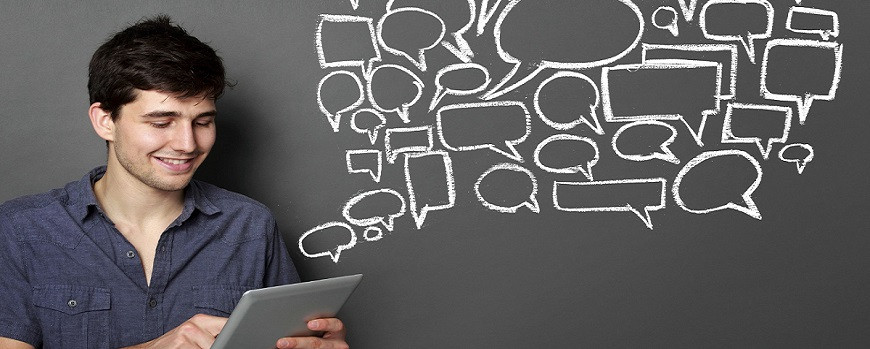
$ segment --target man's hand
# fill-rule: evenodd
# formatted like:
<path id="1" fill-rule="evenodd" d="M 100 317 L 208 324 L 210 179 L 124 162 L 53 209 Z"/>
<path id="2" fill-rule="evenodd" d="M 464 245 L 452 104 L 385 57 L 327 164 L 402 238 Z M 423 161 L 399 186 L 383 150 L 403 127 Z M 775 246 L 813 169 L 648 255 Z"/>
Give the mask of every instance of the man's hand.
<path id="1" fill-rule="evenodd" d="M 276 344 L 276 347 L 281 349 L 288 348 L 336 349 L 348 349 L 349 345 L 345 342 L 346 330 L 342 322 L 336 318 L 325 318 L 309 321 L 307 325 L 309 329 L 313 331 L 324 332 L 323 337 L 291 337 L 279 339 Z"/>
<path id="2" fill-rule="evenodd" d="M 138 348 L 142 349 L 151 348 L 198 348 L 209 349 L 214 342 L 217 335 L 223 328 L 228 318 L 225 318 L 202 314 L 197 314 L 192 317 L 180 325 L 161 336 L 151 341 L 128 348 Z"/>

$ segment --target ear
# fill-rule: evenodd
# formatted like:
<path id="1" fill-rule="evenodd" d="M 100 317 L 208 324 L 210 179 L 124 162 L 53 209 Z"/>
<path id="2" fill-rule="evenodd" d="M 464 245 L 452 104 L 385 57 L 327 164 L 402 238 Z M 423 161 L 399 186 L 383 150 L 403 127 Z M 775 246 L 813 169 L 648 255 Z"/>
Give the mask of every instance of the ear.
<path id="1" fill-rule="evenodd" d="M 110 113 L 102 108 L 101 103 L 96 102 L 89 106 L 89 118 L 96 133 L 102 138 L 107 141 L 113 141 L 114 137 L 114 130 L 115 126 Z"/>

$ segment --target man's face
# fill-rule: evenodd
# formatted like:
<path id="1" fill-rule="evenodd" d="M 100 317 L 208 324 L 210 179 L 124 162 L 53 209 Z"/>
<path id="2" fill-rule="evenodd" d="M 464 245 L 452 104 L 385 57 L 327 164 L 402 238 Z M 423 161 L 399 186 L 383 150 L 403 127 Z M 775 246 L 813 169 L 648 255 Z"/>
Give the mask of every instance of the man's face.
<path id="1" fill-rule="evenodd" d="M 214 144 L 216 136 L 214 120 L 216 112 L 214 100 L 208 98 L 198 97 L 178 98 L 170 94 L 156 91 L 139 91 L 133 102 L 124 105 L 116 112 L 120 113 L 114 121 L 113 139 L 110 143 L 109 162 L 117 161 L 117 174 L 122 180 L 137 181 L 151 188 L 163 191 L 177 191 L 185 188 L 196 170 L 206 157 Z"/>

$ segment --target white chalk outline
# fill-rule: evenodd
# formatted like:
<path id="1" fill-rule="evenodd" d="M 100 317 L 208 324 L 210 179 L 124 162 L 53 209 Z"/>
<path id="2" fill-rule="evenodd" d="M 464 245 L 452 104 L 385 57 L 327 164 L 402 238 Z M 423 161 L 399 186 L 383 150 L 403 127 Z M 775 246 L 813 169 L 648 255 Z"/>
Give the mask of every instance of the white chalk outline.
<path id="1" fill-rule="evenodd" d="M 480 9 L 477 21 L 477 36 L 482 35 L 485 30 L 486 25 L 487 25 L 497 10 L 502 0 L 495 0 L 491 6 L 489 4 L 490 0 L 482 0 L 481 9 Z"/>
<path id="2" fill-rule="evenodd" d="M 567 70 L 575 70 L 595 68 L 607 65 L 620 59 L 632 51 L 639 44 L 644 31 L 645 23 L 642 12 L 631 0 L 618 0 L 634 12 L 637 17 L 639 26 L 637 35 L 633 42 L 623 51 L 611 57 L 590 62 L 574 63 L 555 62 L 546 60 L 540 61 L 536 69 L 525 77 L 505 88 L 501 89 L 504 85 L 508 83 L 524 64 L 523 62 L 507 53 L 502 46 L 501 41 L 501 27 L 504 21 L 507 16 L 520 0 L 511 0 L 503 10 L 497 19 L 494 30 L 494 36 L 498 55 L 506 63 L 514 65 L 508 74 L 494 87 L 483 96 L 481 98 L 485 100 L 490 100 L 503 95 L 523 85 L 543 71 L 548 68 Z"/>
<path id="3" fill-rule="evenodd" d="M 448 153 L 444 151 L 428 151 L 430 152 L 410 153 L 404 153 L 404 172 L 406 185 L 408 190 L 411 213 L 415 222 L 417 229 L 421 229 L 426 219 L 429 212 L 433 211 L 450 209 L 455 206 L 456 198 L 455 181 L 453 171 L 452 161 Z M 428 203 L 418 210 L 416 194 L 411 178 L 409 161 L 413 158 L 427 157 L 425 156 L 441 156 L 443 160 L 445 169 L 445 181 L 447 186 L 448 196 L 448 203 L 441 205 L 436 205 L 430 206 Z"/>
<path id="4" fill-rule="evenodd" d="M 792 122 L 792 108 L 783 106 L 740 103 L 732 102 L 728 104 L 722 128 L 721 142 L 725 144 L 756 144 L 763 158 L 767 160 L 772 150 L 774 143 L 778 143 L 782 144 L 787 141 Z M 732 126 L 733 109 L 757 110 L 779 112 L 783 112 L 785 117 L 782 136 L 768 139 L 766 145 L 762 144 L 762 139 L 758 137 L 741 137 L 733 135 Z"/>
<path id="5" fill-rule="evenodd" d="M 740 41 L 746 51 L 751 63 L 755 65 L 756 59 L 754 40 L 769 39 L 771 36 L 774 20 L 774 9 L 768 0 L 711 0 L 703 5 L 699 18 L 699 24 L 705 38 L 718 41 Z M 706 26 L 706 15 L 708 7 L 717 4 L 758 4 L 765 7 L 767 15 L 767 26 L 764 33 L 747 33 L 746 37 L 738 35 L 718 35 L 708 33 Z"/>
<path id="6" fill-rule="evenodd" d="M 362 105 L 365 98 L 365 92 L 363 89 L 362 83 L 360 79 L 355 73 L 344 70 L 337 70 L 329 73 L 322 78 L 318 84 L 317 95 L 316 97 L 318 105 L 321 111 L 327 118 L 334 132 L 339 132 L 342 113 L 352 110 Z M 322 94 L 322 89 L 324 82 L 336 75 L 347 75 L 352 77 L 357 84 L 359 91 L 359 98 L 351 105 L 339 110 L 334 114 L 329 111 L 323 103 Z"/>
<path id="7" fill-rule="evenodd" d="M 626 160 L 639 162 L 657 159 L 675 164 L 679 164 L 680 160 L 669 147 L 675 140 L 678 134 L 676 128 L 669 124 L 658 120 L 643 120 L 626 124 L 620 127 L 615 133 L 612 138 L 611 145 L 615 153 L 621 158 Z M 655 151 L 650 154 L 625 154 L 617 147 L 617 140 L 626 129 L 644 125 L 649 125 L 665 127 L 672 131 L 668 139 L 663 142 L 658 146 L 661 152 Z"/>
<path id="8" fill-rule="evenodd" d="M 654 62 L 661 59 L 650 59 L 646 56 L 650 53 L 648 52 L 657 50 L 664 51 L 701 52 L 726 52 L 730 53 L 729 70 L 729 77 L 728 92 L 724 93 L 720 90 L 719 100 L 727 100 L 735 98 L 737 82 L 738 50 L 736 44 L 652 44 L 642 43 L 642 57 L 641 62 Z M 680 59 L 707 61 L 703 59 L 684 58 L 678 58 Z"/>
<path id="9" fill-rule="evenodd" d="M 678 0 L 681 10 L 682 14 L 684 18 L 687 22 L 692 22 L 697 6 L 697 0 L 688 0 L 688 4 L 686 0 Z"/>
<path id="10" fill-rule="evenodd" d="M 833 11 L 804 7 L 797 7 L 795 6 L 790 8 L 786 21 L 786 28 L 792 32 L 806 34 L 819 34 L 824 40 L 828 40 L 832 37 L 839 37 L 839 20 L 838 13 Z M 832 30 L 816 29 L 803 29 L 793 28 L 792 21 L 793 13 L 799 13 L 824 16 L 830 16 L 832 19 Z"/>
<path id="11" fill-rule="evenodd" d="M 357 237 L 353 227 L 346 223 L 341 221 L 333 221 L 331 222 L 323 223 L 307 231 L 301 235 L 298 241 L 298 248 L 303 255 L 309 258 L 316 258 L 325 256 L 329 256 L 334 263 L 338 263 L 341 253 L 354 247 L 357 242 Z M 337 246 L 334 255 L 331 250 L 311 254 L 305 250 L 303 246 L 303 240 L 313 233 L 329 228 L 334 227 L 335 226 L 340 226 L 351 232 L 351 241 L 347 244 Z"/>
<path id="12" fill-rule="evenodd" d="M 350 0 L 351 5 L 353 9 L 353 10 L 357 10 L 359 6 L 359 1 L 361 0 Z"/>
<path id="13" fill-rule="evenodd" d="M 446 94 L 457 96 L 469 96 L 481 92 L 486 89 L 491 82 L 491 77 L 487 68 L 482 65 L 475 63 L 459 63 L 446 66 L 440 69 L 436 74 L 435 83 L 436 87 L 436 91 L 429 106 L 429 111 L 433 110 Z M 447 73 L 467 69 L 475 69 L 483 72 L 485 77 L 482 85 L 473 89 L 467 90 L 458 90 L 444 87 L 440 81 L 441 78 Z"/>
<path id="14" fill-rule="evenodd" d="M 596 83 L 583 73 L 571 71 L 560 71 L 541 82 L 534 93 L 533 106 L 540 119 L 546 124 L 557 130 L 563 131 L 571 129 L 580 124 L 585 124 L 593 130 L 596 134 L 603 135 L 604 131 L 598 119 L 597 108 L 600 102 L 600 92 Z M 552 81 L 561 78 L 579 78 L 588 82 L 594 89 L 595 100 L 594 104 L 589 106 L 589 117 L 594 121 L 592 122 L 584 115 L 573 121 L 565 123 L 555 122 L 546 117 L 540 107 L 540 95 L 541 91 L 546 85 Z"/>
<path id="15" fill-rule="evenodd" d="M 370 227 L 366 227 L 363 233 L 364 240 L 368 242 L 372 242 L 381 240 L 384 236 L 383 231 L 380 227 L 376 226 L 368 226 Z M 369 232 L 376 232 L 376 236 L 370 237 Z"/>
<path id="16" fill-rule="evenodd" d="M 761 94 L 764 99 L 788 102 L 796 102 L 800 124 L 804 125 L 810 109 L 814 100 L 834 100 L 841 76 L 843 53 L 843 45 L 835 42 L 828 42 L 812 40 L 794 39 L 774 39 L 767 42 L 762 62 L 760 85 Z M 766 78 L 770 49 L 777 46 L 806 47 L 828 49 L 832 49 L 835 55 L 834 72 L 831 87 L 826 95 L 806 94 L 803 96 L 773 93 L 768 90 Z"/>
<path id="17" fill-rule="evenodd" d="M 425 125 L 423 126 L 400 128 L 390 128 L 386 130 L 384 138 L 385 151 L 388 163 L 393 164 L 398 156 L 403 153 L 424 152 L 431 151 L 434 146 L 433 125 Z M 420 132 L 422 131 L 426 133 L 428 143 L 425 145 L 415 145 L 396 148 L 392 148 L 391 139 L 393 133 L 409 133 Z"/>
<path id="18" fill-rule="evenodd" d="M 364 76 L 369 75 L 375 62 L 381 61 L 381 56 L 380 49 L 378 45 L 372 18 L 348 15 L 339 15 L 321 14 L 315 34 L 315 44 L 321 69 L 341 67 L 360 67 Z M 372 46 L 374 49 L 376 56 L 368 60 L 368 64 L 365 60 L 347 60 L 343 61 L 327 62 L 323 48 L 322 35 L 322 27 L 324 22 L 342 23 L 353 22 L 367 23 L 370 35 Z"/>
<path id="19" fill-rule="evenodd" d="M 651 18 L 651 22 L 655 28 L 669 31 L 674 37 L 678 37 L 679 35 L 678 16 L 676 11 L 673 7 L 667 6 L 661 6 L 653 12 Z M 659 25 L 655 20 L 658 12 L 664 10 L 672 13 L 674 17 L 673 21 L 665 25 Z"/>
<path id="20" fill-rule="evenodd" d="M 367 77 L 366 90 L 368 93 L 369 101 L 374 108 L 385 113 L 392 112 L 396 112 L 401 120 L 405 123 L 410 123 L 409 112 L 409 108 L 413 105 L 417 103 L 422 96 L 425 85 L 419 77 L 409 69 L 403 66 L 394 64 L 383 64 L 373 69 Z M 377 71 L 385 68 L 397 69 L 406 73 L 413 78 L 414 82 L 413 83 L 418 89 L 417 93 L 412 101 L 402 104 L 396 108 L 386 109 L 378 104 L 372 92 L 372 82 Z"/>
<path id="21" fill-rule="evenodd" d="M 382 169 L 383 168 L 382 151 L 374 149 L 359 149 L 357 150 L 347 150 L 345 158 L 346 160 L 346 166 L 348 173 L 368 173 L 372 178 L 375 182 L 379 183 L 381 179 Z M 376 154 L 377 158 L 377 167 L 375 171 L 366 168 L 360 169 L 354 168 L 352 158 L 353 156 L 359 154 Z"/>
<path id="22" fill-rule="evenodd" d="M 377 42 L 388 52 L 407 59 L 416 67 L 421 71 L 426 71 L 427 67 L 425 55 L 426 51 L 431 49 L 436 46 L 442 41 L 446 31 L 445 25 L 442 19 L 436 14 L 430 11 L 414 7 L 404 7 L 398 9 L 390 10 L 379 19 L 376 29 Z M 386 19 L 390 16 L 401 12 L 420 12 L 431 16 L 438 20 L 441 25 L 441 32 L 436 40 L 431 45 L 418 49 L 416 53 L 416 57 L 412 57 L 409 53 L 403 51 L 392 47 L 385 43 L 382 36 L 383 24 Z"/>
<path id="23" fill-rule="evenodd" d="M 657 177 L 659 178 L 629 179 L 625 179 L 585 182 L 572 182 L 554 181 L 552 196 L 554 208 L 560 211 L 571 212 L 633 212 L 649 229 L 653 229 L 650 212 L 665 209 L 666 205 L 666 189 L 667 182 L 665 178 Z M 599 186 L 629 184 L 636 184 L 638 183 L 660 183 L 661 187 L 660 202 L 655 206 L 643 206 L 643 214 L 629 203 L 623 206 L 580 207 L 576 208 L 562 207 L 559 202 L 559 186 Z"/>
<path id="24" fill-rule="evenodd" d="M 490 101 L 488 102 L 478 102 L 447 105 L 440 108 L 437 113 L 436 120 L 438 130 L 438 134 L 442 144 L 449 150 L 456 151 L 466 151 L 482 149 L 489 149 L 519 162 L 525 162 L 515 146 L 522 143 L 527 139 L 531 132 L 531 124 L 530 115 L 528 110 L 524 103 L 517 101 Z M 495 107 L 503 107 L 506 106 L 518 106 L 524 111 L 526 129 L 524 135 L 517 139 L 504 141 L 505 145 L 512 153 L 504 151 L 493 144 L 481 144 L 455 147 L 449 144 L 444 137 L 442 121 L 442 112 L 460 109 L 469 109 Z"/>
<path id="25" fill-rule="evenodd" d="M 456 46 L 445 40 L 441 40 L 441 45 L 444 47 L 465 63 L 470 63 L 474 55 L 473 51 L 467 41 L 463 36 L 473 25 L 476 18 L 476 4 L 475 0 L 466 0 L 469 6 L 469 17 L 467 22 L 458 30 L 451 33 L 456 43 Z M 388 12 L 392 10 L 395 0 L 389 0 L 386 5 L 386 9 Z M 401 8 L 410 7 L 408 6 L 404 6 Z M 445 25 L 445 33 L 446 31 L 446 23 Z"/>
<path id="26" fill-rule="evenodd" d="M 385 116 L 379 111 L 375 109 L 371 108 L 361 108 L 353 113 L 351 119 L 351 127 L 355 132 L 368 135 L 369 140 L 370 144 L 374 145 L 378 137 L 378 131 L 385 126 L 386 122 Z M 369 129 L 359 128 L 356 121 L 359 114 L 364 112 L 370 113 L 378 117 L 381 123 L 377 125 L 370 130 Z"/>
<path id="27" fill-rule="evenodd" d="M 762 219 L 761 213 L 752 198 L 752 195 L 759 186 L 763 176 L 762 168 L 759 162 L 753 157 L 744 151 L 733 149 L 725 149 L 727 150 L 707 151 L 697 156 L 688 162 L 679 172 L 675 178 L 672 188 L 672 194 L 677 205 L 687 212 L 698 214 L 703 214 L 728 209 L 732 209 L 743 213 L 758 220 Z M 697 210 L 688 208 L 682 199 L 680 193 L 680 187 L 683 177 L 693 168 L 697 165 L 711 158 L 730 155 L 735 155 L 743 157 L 748 160 L 755 167 L 757 174 L 755 181 L 744 192 L 741 196 L 745 203 L 746 207 L 730 202 L 724 205 L 719 206 L 707 209 Z"/>
<path id="28" fill-rule="evenodd" d="M 389 231 L 393 231 L 394 227 L 394 220 L 404 215 L 406 211 L 407 207 L 405 199 L 401 194 L 394 190 L 389 188 L 383 188 L 385 189 L 380 189 L 363 192 L 356 195 L 346 202 L 342 210 L 343 216 L 347 219 L 349 223 L 362 227 L 374 225 L 380 223 Z M 380 216 L 376 216 L 363 219 L 358 219 L 351 216 L 349 211 L 358 203 L 362 200 L 368 197 L 381 193 L 391 194 L 400 199 L 402 205 L 399 212 L 391 214 L 385 217 Z"/>
<path id="29" fill-rule="evenodd" d="M 520 207 L 526 207 L 535 213 L 540 213 L 540 206 L 537 199 L 538 187 L 537 179 L 531 171 L 517 164 L 511 163 L 500 163 L 491 167 L 478 177 L 474 185 L 474 190 L 477 198 L 482 205 L 488 209 L 503 213 L 516 213 Z M 507 170 L 526 174 L 531 181 L 532 185 L 532 191 L 529 196 L 529 200 L 526 200 L 519 204 L 513 206 L 507 207 L 496 205 L 487 201 L 480 192 L 480 186 L 485 177 L 491 173 L 500 170 Z"/>
<path id="30" fill-rule="evenodd" d="M 718 62 L 693 60 L 669 59 L 658 59 L 638 64 L 628 64 L 602 68 L 601 81 L 603 111 L 606 122 L 627 122 L 647 120 L 679 120 L 685 124 L 698 146 L 703 146 L 702 136 L 709 116 L 718 114 L 721 109 L 719 105 L 722 75 L 722 64 Z M 611 105 L 609 79 L 609 72 L 615 70 L 626 70 L 632 72 L 639 70 L 654 69 L 662 70 L 673 69 L 686 69 L 705 68 L 716 67 L 715 91 L 711 97 L 716 100 L 714 109 L 706 109 L 701 111 L 701 122 L 697 132 L 686 120 L 686 116 L 679 114 L 651 114 L 620 116 L 615 116 Z"/>
<path id="31" fill-rule="evenodd" d="M 538 144 L 534 151 L 534 161 L 537 166 L 543 170 L 551 173 L 562 174 L 572 174 L 580 172 L 589 180 L 593 182 L 592 167 L 600 160 L 600 154 L 598 146 L 596 142 L 590 138 L 569 134 L 555 134 L 547 138 Z M 594 157 L 585 163 L 586 167 L 582 164 L 577 165 L 564 168 L 555 168 L 543 165 L 540 159 L 540 153 L 545 146 L 555 141 L 577 141 L 589 144 L 594 150 Z"/>
<path id="32" fill-rule="evenodd" d="M 794 143 L 785 146 L 781 148 L 778 154 L 779 159 L 784 162 L 794 162 L 797 168 L 798 174 L 802 174 L 803 171 L 808 163 L 812 161 L 814 157 L 814 150 L 812 146 L 808 144 L 804 143 Z M 803 159 L 787 159 L 783 156 L 786 150 L 793 147 L 799 147 L 804 149 L 808 151 L 808 155 Z"/>

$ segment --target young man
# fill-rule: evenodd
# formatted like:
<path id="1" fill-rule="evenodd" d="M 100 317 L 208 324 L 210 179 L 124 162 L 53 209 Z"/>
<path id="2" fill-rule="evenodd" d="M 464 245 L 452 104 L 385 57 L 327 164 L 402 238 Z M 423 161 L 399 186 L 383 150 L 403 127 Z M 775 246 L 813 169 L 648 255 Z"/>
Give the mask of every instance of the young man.
<path id="1" fill-rule="evenodd" d="M 116 34 L 96 51 L 90 63 L 88 86 L 91 100 L 89 116 L 95 132 L 108 143 L 107 166 L 98 167 L 77 181 L 46 193 L 14 199 L 0 206 L 0 348 L 209 348 L 241 294 L 246 290 L 300 281 L 272 216 L 266 207 L 246 197 L 191 179 L 211 149 L 216 137 L 216 101 L 226 84 L 223 65 L 216 52 L 162 15 L 138 23 Z M 347 348 L 342 321 L 333 318 L 310 321 L 309 328 L 325 333 L 322 337 L 276 338 L 276 348 Z"/>

